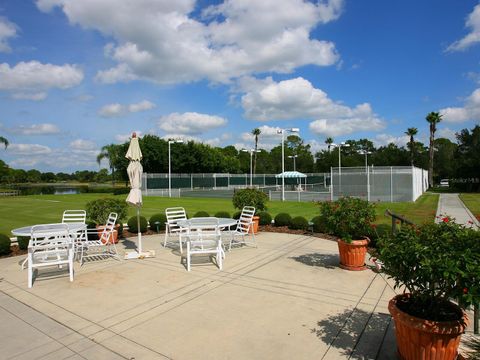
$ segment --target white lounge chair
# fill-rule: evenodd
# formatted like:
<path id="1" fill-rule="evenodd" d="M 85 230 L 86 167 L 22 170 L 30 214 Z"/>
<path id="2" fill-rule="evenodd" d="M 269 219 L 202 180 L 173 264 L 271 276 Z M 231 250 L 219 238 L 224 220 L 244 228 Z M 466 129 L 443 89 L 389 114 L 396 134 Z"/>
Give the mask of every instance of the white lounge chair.
<path id="1" fill-rule="evenodd" d="M 178 238 L 179 248 L 181 253 L 183 252 L 182 245 L 182 235 L 187 230 L 182 228 L 177 225 L 177 221 L 182 220 L 186 220 L 187 218 L 185 209 L 182 207 L 174 207 L 172 208 L 167 208 L 165 211 L 167 221 L 165 224 L 166 228 L 165 231 L 164 242 L 163 246 L 166 247 L 167 242 L 172 242 L 172 238 Z M 177 241 L 177 239 L 174 240 Z"/>
<path id="2" fill-rule="evenodd" d="M 221 271 L 223 267 L 223 259 L 224 255 L 222 247 L 221 233 L 219 226 L 218 219 L 214 218 L 199 218 L 199 222 L 200 220 L 203 227 L 199 228 L 195 227 L 195 231 L 191 231 L 188 229 L 186 234 L 182 235 L 186 242 L 186 255 L 187 271 L 191 271 L 191 265 L 192 255 L 214 255 L 218 267 Z"/>
<path id="3" fill-rule="evenodd" d="M 230 236 L 230 240 L 228 248 L 229 252 L 233 245 L 237 244 L 242 245 L 242 244 L 246 245 L 251 244 L 257 248 L 255 237 L 253 231 L 249 231 L 253 225 L 253 217 L 255 213 L 255 207 L 245 206 L 242 210 L 241 215 L 237 223 L 235 230 L 225 231 L 223 233 L 225 238 L 225 235 Z M 252 241 L 246 241 L 246 237 L 251 234 Z M 240 237 L 241 241 L 236 242 L 235 239 L 236 237 Z M 226 241 L 224 244 L 226 245 Z"/>
<path id="4" fill-rule="evenodd" d="M 118 215 L 115 213 L 110 213 L 108 218 L 107 223 L 104 227 L 102 232 L 97 240 L 93 240 L 87 239 L 83 244 L 81 252 L 81 256 L 80 261 L 83 266 L 84 259 L 88 258 L 92 258 L 97 259 L 107 257 L 112 257 L 120 260 L 115 244 L 113 237 L 113 233 L 115 229 L 115 225 Z M 90 234 L 97 234 L 97 230 L 93 230 L 91 231 L 87 231 L 87 235 Z"/>
<path id="5" fill-rule="evenodd" d="M 31 238 L 29 242 L 27 262 L 28 262 L 28 287 L 31 288 L 33 284 L 33 273 L 34 269 L 51 266 L 57 266 L 60 268 L 64 265 L 68 266 L 70 281 L 73 281 L 74 275 L 73 269 L 74 251 L 73 242 L 69 234 L 68 224 L 49 224 L 47 225 L 41 225 L 33 226 L 31 230 Z"/>
<path id="6" fill-rule="evenodd" d="M 77 223 L 82 224 L 86 224 L 86 210 L 64 210 L 62 218 L 62 223 L 67 224 Z M 79 250 L 82 246 L 83 242 L 86 241 L 86 231 L 80 232 L 74 238 L 74 248 L 75 254 L 78 254 Z"/>

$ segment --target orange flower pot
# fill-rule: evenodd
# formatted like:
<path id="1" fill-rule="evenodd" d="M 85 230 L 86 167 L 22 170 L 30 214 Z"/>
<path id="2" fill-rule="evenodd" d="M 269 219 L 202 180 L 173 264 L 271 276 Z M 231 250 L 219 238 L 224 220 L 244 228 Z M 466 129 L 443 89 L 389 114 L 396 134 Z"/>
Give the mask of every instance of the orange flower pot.
<path id="1" fill-rule="evenodd" d="M 388 309 L 394 320 L 397 345 L 397 350 L 399 358 L 405 360 L 453 360 L 457 358 L 460 339 L 468 324 L 468 319 L 466 314 L 459 308 L 463 315 L 461 319 L 456 321 L 432 321 L 426 320 L 412 316 L 400 310 L 396 305 L 398 300 L 403 297 L 411 295 L 407 293 L 398 295 L 391 299 L 389 303 Z"/>
<path id="2" fill-rule="evenodd" d="M 253 231 L 253 234 L 257 234 L 258 233 L 259 221 L 260 220 L 259 216 L 253 216 L 253 220 L 252 218 L 253 223 L 249 230 L 250 235 Z"/>
<path id="3" fill-rule="evenodd" d="M 340 268 L 353 271 L 360 271 L 366 269 L 365 262 L 365 256 L 367 252 L 367 248 L 369 241 L 368 237 L 367 239 L 361 240 L 353 240 L 350 244 L 340 239 L 339 238 L 337 242 L 339 250 L 340 260 Z"/>
<path id="4" fill-rule="evenodd" d="M 118 230 L 120 225 L 118 224 L 115 225 L 115 230 L 114 230 L 110 239 L 110 243 L 111 242 L 113 238 L 113 241 L 116 245 L 118 242 Z M 99 224 L 96 228 L 98 233 L 98 237 L 101 238 L 101 236 L 105 227 L 106 226 L 101 226 Z"/>

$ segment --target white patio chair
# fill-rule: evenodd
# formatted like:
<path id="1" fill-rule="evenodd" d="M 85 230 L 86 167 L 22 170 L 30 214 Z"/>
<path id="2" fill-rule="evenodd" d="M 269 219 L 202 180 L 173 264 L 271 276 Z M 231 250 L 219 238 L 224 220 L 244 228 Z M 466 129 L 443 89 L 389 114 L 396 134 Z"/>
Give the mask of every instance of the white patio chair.
<path id="1" fill-rule="evenodd" d="M 29 242 L 27 262 L 28 262 L 28 287 L 31 288 L 33 284 L 33 273 L 34 269 L 50 266 L 57 266 L 60 268 L 64 265 L 68 266 L 70 281 L 73 281 L 74 273 L 73 265 L 74 253 L 73 241 L 69 235 L 68 224 L 50 224 L 48 225 L 41 225 L 33 226 L 31 230 L 31 238 Z"/>
<path id="2" fill-rule="evenodd" d="M 92 240 L 88 239 L 84 242 L 82 247 L 80 261 L 82 266 L 85 258 L 91 258 L 98 259 L 106 257 L 112 257 L 120 260 L 115 244 L 113 237 L 113 233 L 115 229 L 115 225 L 118 215 L 115 213 L 110 213 L 106 225 L 105 225 L 101 234 L 97 240 Z M 87 238 L 89 234 L 98 234 L 97 230 L 87 231 Z"/>
<path id="3" fill-rule="evenodd" d="M 186 229 L 182 228 L 177 225 L 177 221 L 182 220 L 186 220 L 187 218 L 185 209 L 182 207 L 174 207 L 165 209 L 165 213 L 167 221 L 165 224 L 166 228 L 165 229 L 164 243 L 163 246 L 166 247 L 167 242 L 172 242 L 171 239 L 176 237 L 178 238 L 179 248 L 181 253 L 183 252 L 182 245 L 182 234 L 186 233 Z"/>
<path id="4" fill-rule="evenodd" d="M 228 248 L 229 252 L 234 244 L 235 243 L 240 245 L 244 244 L 245 245 L 251 244 L 257 248 L 255 237 L 253 231 L 250 232 L 250 230 L 253 225 L 253 217 L 255 213 L 255 207 L 245 206 L 242 210 L 241 215 L 237 223 L 235 230 L 225 231 L 224 230 L 223 235 L 230 235 L 230 240 Z M 250 234 L 253 241 L 246 241 L 246 237 Z M 235 239 L 236 237 L 240 237 L 241 241 L 236 242 Z M 224 244 L 226 247 L 226 242 Z"/>
<path id="5" fill-rule="evenodd" d="M 214 218 L 198 218 L 198 221 L 201 222 L 201 227 L 197 227 L 193 224 L 191 229 L 187 229 L 187 233 L 181 236 L 186 240 L 186 255 L 187 271 L 191 271 L 192 255 L 208 255 L 215 256 L 216 263 L 219 269 L 222 270 L 224 253 L 222 247 L 221 233 L 219 226 L 218 219 Z M 191 220 L 196 221 L 196 219 L 192 219 Z"/>
<path id="6" fill-rule="evenodd" d="M 75 223 L 86 224 L 86 210 L 64 210 L 62 218 L 62 223 L 66 224 Z M 82 232 L 78 234 L 74 238 L 74 248 L 75 254 L 78 254 L 79 250 L 83 245 L 83 242 L 86 241 L 86 231 L 82 231 Z"/>

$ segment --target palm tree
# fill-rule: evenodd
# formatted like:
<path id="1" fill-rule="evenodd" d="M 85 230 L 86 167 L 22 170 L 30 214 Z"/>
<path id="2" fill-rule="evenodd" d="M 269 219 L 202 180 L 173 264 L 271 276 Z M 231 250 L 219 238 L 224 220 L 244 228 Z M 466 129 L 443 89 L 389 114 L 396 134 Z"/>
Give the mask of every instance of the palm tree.
<path id="1" fill-rule="evenodd" d="M 0 137 L 0 143 L 3 143 L 5 146 L 5 150 L 8 147 L 9 143 L 9 141 L 5 138 L 1 136 Z"/>
<path id="2" fill-rule="evenodd" d="M 258 143 L 259 135 L 261 134 L 261 130 L 258 128 L 254 128 L 252 131 L 252 135 L 254 135 L 255 139 L 255 148 L 253 166 L 253 174 L 257 173 L 256 172 L 257 153 Z"/>
<path id="3" fill-rule="evenodd" d="M 327 137 L 325 141 L 325 142 L 328 146 L 328 150 L 330 151 L 331 145 L 334 141 L 332 137 Z"/>
<path id="4" fill-rule="evenodd" d="M 115 169 L 115 165 L 117 160 L 118 150 L 118 146 L 114 144 L 109 144 L 111 145 L 106 145 L 101 148 L 101 152 L 97 155 L 97 162 L 100 166 L 101 161 L 104 159 L 108 159 L 109 163 L 109 165 L 112 175 L 112 181 L 113 187 L 115 184 L 115 179 L 114 175 Z"/>
<path id="5" fill-rule="evenodd" d="M 408 128 L 406 132 L 404 133 L 410 137 L 410 142 L 409 140 L 408 146 L 410 150 L 411 164 L 413 167 L 414 163 L 414 153 L 415 145 L 414 136 L 417 135 L 418 131 L 418 129 L 414 127 L 410 128 Z"/>
<path id="6" fill-rule="evenodd" d="M 429 155 L 429 171 L 428 169 L 429 177 L 429 185 L 432 186 L 433 184 L 433 169 L 434 147 L 434 137 L 436 130 L 436 126 L 442 119 L 442 115 L 441 115 L 437 112 L 431 112 L 426 116 L 426 120 L 430 125 L 430 132 Z"/>

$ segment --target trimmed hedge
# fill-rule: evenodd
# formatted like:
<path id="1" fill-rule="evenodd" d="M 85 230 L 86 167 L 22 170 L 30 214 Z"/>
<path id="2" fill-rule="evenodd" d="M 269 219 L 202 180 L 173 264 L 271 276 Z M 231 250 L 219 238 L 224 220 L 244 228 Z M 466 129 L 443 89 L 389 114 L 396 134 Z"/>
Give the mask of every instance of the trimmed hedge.
<path id="1" fill-rule="evenodd" d="M 138 227 L 137 216 L 132 216 L 127 220 L 128 228 L 129 232 L 133 233 L 137 233 L 138 231 Z M 148 227 L 147 219 L 145 217 L 141 216 L 140 217 L 140 232 L 146 232 Z"/>
<path id="2" fill-rule="evenodd" d="M 325 229 L 321 216 L 315 216 L 317 217 L 312 218 L 311 222 L 313 223 L 313 231 L 316 233 L 325 233 Z"/>
<path id="3" fill-rule="evenodd" d="M 291 216 L 289 214 L 285 213 L 280 213 L 276 215 L 274 219 L 275 225 L 276 226 L 289 226 L 292 220 Z"/>
<path id="4" fill-rule="evenodd" d="M 234 213 L 232 217 L 233 219 L 237 219 L 237 220 L 239 219 L 241 215 L 241 211 L 238 211 Z"/>
<path id="5" fill-rule="evenodd" d="M 158 222 L 158 231 L 164 231 L 165 229 L 165 224 L 167 220 L 166 215 L 162 213 L 159 213 L 152 215 L 149 220 L 149 225 L 151 230 L 156 231 L 157 231 L 157 224 L 154 223 L 157 222 Z"/>
<path id="6" fill-rule="evenodd" d="M 10 245 L 11 247 L 11 242 L 10 237 L 4 234 L 0 234 L 0 255 L 6 255 L 10 253 L 11 252 Z"/>
<path id="7" fill-rule="evenodd" d="M 272 217 L 269 212 L 264 211 L 262 211 L 256 214 L 260 219 L 259 221 L 259 225 L 270 225 L 272 221 Z"/>
<path id="8" fill-rule="evenodd" d="M 305 218 L 301 216 L 296 216 L 298 217 L 293 218 L 290 223 L 289 228 L 295 230 L 307 230 L 308 228 L 308 220 Z"/>
<path id="9" fill-rule="evenodd" d="M 27 250 L 28 248 L 29 240 L 30 242 L 30 237 L 26 236 L 18 236 L 17 239 L 17 243 L 19 247 L 19 249 L 23 250 Z"/>
<path id="10" fill-rule="evenodd" d="M 233 196 L 232 200 L 233 206 L 237 209 L 242 209 L 246 206 L 254 206 L 256 211 L 261 211 L 266 210 L 266 204 L 268 200 L 268 196 L 262 191 L 257 189 L 243 189 L 239 190 L 236 190 Z"/>
<path id="11" fill-rule="evenodd" d="M 220 211 L 218 212 L 217 212 L 214 216 L 218 218 L 230 218 L 230 213 L 226 211 Z"/>
<path id="12" fill-rule="evenodd" d="M 199 211 L 193 215 L 194 219 L 196 217 L 208 217 L 210 216 L 208 212 L 204 211 Z"/>

